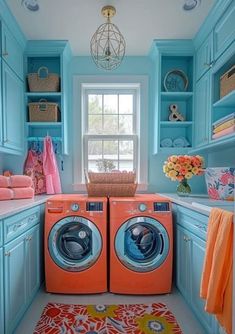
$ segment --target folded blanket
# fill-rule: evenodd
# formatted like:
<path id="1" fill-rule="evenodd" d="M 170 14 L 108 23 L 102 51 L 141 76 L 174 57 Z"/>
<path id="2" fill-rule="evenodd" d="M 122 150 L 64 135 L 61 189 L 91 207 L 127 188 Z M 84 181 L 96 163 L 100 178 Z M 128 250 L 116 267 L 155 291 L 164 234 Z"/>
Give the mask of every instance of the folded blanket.
<path id="1" fill-rule="evenodd" d="M 22 199 L 33 198 L 34 196 L 34 189 L 30 187 L 26 188 L 11 188 L 13 192 L 14 196 L 14 199 Z"/>
<path id="2" fill-rule="evenodd" d="M 9 177 L 8 177 L 1 175 L 0 176 L 0 188 L 9 188 L 7 187 L 16 188 L 20 188 L 31 187 L 32 185 L 32 180 L 29 176 L 21 175 L 13 175 Z"/>
<path id="3" fill-rule="evenodd" d="M 230 114 L 221 118 L 212 124 L 213 126 L 214 127 L 215 127 L 229 120 L 234 119 L 235 119 L 235 112 L 234 112 Z"/>
<path id="4" fill-rule="evenodd" d="M 235 119 L 234 119 L 227 121 L 214 128 L 213 133 L 217 133 L 223 130 L 228 128 L 233 125 L 235 125 Z"/>
<path id="5" fill-rule="evenodd" d="M 13 199 L 13 197 L 14 193 L 13 193 L 12 189 L 8 188 L 0 188 L 0 200 L 9 200 Z"/>
<path id="6" fill-rule="evenodd" d="M 34 189 L 30 187 L 26 187 L 28 188 L 0 188 L 0 200 L 5 200 L 20 199 L 24 199 L 33 198 L 34 196 Z"/>
<path id="7" fill-rule="evenodd" d="M 229 134 L 231 134 L 235 132 L 235 125 L 234 125 L 232 126 L 231 126 L 228 128 L 221 131 L 217 133 L 212 135 L 212 138 L 215 139 L 225 136 Z"/>
<path id="8" fill-rule="evenodd" d="M 175 139 L 174 138 L 173 145 L 175 147 L 185 147 L 189 146 L 189 143 L 185 137 L 179 137 Z"/>

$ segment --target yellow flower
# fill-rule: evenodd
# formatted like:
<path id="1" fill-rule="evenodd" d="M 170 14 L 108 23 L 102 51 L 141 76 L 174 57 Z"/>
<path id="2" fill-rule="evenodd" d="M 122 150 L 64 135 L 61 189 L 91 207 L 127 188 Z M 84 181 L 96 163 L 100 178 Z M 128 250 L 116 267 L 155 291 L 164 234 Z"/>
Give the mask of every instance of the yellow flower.
<path id="1" fill-rule="evenodd" d="M 181 165 L 179 164 L 175 164 L 174 168 L 176 171 L 180 171 L 181 167 Z"/>
<path id="2" fill-rule="evenodd" d="M 147 334 L 159 333 L 166 334 L 173 333 L 173 329 L 174 325 L 173 323 L 169 323 L 165 317 L 157 316 L 150 314 L 144 314 L 142 317 L 136 318 L 136 321 L 140 330 L 144 333 Z"/>
<path id="3" fill-rule="evenodd" d="M 165 164 L 163 167 L 163 172 L 166 173 L 170 170 L 168 168 Z"/>
<path id="4" fill-rule="evenodd" d="M 93 317 L 103 318 L 110 317 L 114 317 L 116 316 L 114 311 L 118 308 L 118 306 L 112 305 L 105 305 L 100 304 L 96 305 L 88 305 L 87 308 L 88 313 Z"/>
<path id="5" fill-rule="evenodd" d="M 192 168 L 192 172 L 194 175 L 198 174 L 199 170 L 199 168 L 198 167 L 194 167 Z"/>
<path id="6" fill-rule="evenodd" d="M 174 163 L 170 162 L 168 162 L 167 166 L 169 169 L 173 169 L 174 167 Z"/>
<path id="7" fill-rule="evenodd" d="M 170 172 L 168 173 L 170 178 L 176 178 L 176 177 L 178 173 L 174 170 L 170 170 L 172 171 L 168 171 Z"/>
<path id="8" fill-rule="evenodd" d="M 188 179 L 192 178 L 193 174 L 192 172 L 188 172 L 185 174 L 185 178 Z"/>

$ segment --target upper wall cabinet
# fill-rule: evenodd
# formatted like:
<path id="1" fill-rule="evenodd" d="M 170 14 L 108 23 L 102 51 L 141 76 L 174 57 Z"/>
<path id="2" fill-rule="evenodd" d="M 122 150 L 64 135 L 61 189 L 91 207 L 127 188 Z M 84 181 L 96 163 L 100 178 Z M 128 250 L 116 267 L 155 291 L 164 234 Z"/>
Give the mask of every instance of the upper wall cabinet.
<path id="1" fill-rule="evenodd" d="M 152 53 L 152 57 L 155 63 L 156 98 L 155 105 L 155 126 L 154 130 L 155 136 L 155 153 L 160 152 L 187 152 L 188 148 L 192 147 L 193 104 L 193 83 L 194 61 L 194 49 L 191 40 L 160 40 L 154 42 Z"/>
<path id="2" fill-rule="evenodd" d="M 229 46 L 235 39 L 235 31 L 234 27 L 235 17 L 235 1 L 233 1 L 230 5 L 219 20 L 215 26 L 214 31 L 214 47 L 215 59 L 219 59 L 218 58 Z"/>
<path id="3" fill-rule="evenodd" d="M 197 50 L 196 53 L 196 80 L 199 80 L 213 65 L 214 60 L 213 57 L 213 35 L 211 32 L 208 37 L 206 39 Z"/>
<path id="4" fill-rule="evenodd" d="M 14 36 L 3 22 L 1 26 L 2 31 L 1 46 L 2 54 L 2 58 L 17 75 L 23 80 L 23 51 L 21 46 L 17 41 Z"/>
<path id="5" fill-rule="evenodd" d="M 71 54 L 70 47 L 66 41 L 28 41 L 25 53 L 25 78 L 26 76 L 25 99 L 26 103 L 25 112 L 27 139 L 29 143 L 42 141 L 45 136 L 50 135 L 58 153 L 63 154 L 68 154 L 68 121 L 70 90 L 70 83 L 68 79 L 68 71 Z M 59 78 L 59 85 L 55 87 L 50 86 L 51 80 L 55 80 L 53 78 Z M 29 75 L 35 79 L 36 85 L 29 85 L 28 78 Z"/>

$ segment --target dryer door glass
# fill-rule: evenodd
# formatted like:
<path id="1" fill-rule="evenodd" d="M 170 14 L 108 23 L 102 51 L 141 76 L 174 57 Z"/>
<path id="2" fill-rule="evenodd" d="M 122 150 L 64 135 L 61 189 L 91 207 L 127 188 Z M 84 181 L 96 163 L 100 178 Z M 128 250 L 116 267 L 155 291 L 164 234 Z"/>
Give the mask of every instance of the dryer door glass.
<path id="1" fill-rule="evenodd" d="M 130 269 L 140 272 L 145 272 L 153 270 L 160 266 L 163 263 L 167 256 L 169 251 L 169 238 L 166 229 L 157 220 L 147 217 L 135 217 L 124 223 L 118 231 L 115 241 L 115 245 L 116 253 L 122 263 Z"/>
<path id="2" fill-rule="evenodd" d="M 102 241 L 100 233 L 95 225 L 90 220 L 75 216 L 68 217 L 61 220 L 55 224 L 50 232 L 48 242 L 50 255 L 55 263 L 62 268 L 68 271 L 82 271 L 92 266 L 100 255 L 102 247 Z"/>

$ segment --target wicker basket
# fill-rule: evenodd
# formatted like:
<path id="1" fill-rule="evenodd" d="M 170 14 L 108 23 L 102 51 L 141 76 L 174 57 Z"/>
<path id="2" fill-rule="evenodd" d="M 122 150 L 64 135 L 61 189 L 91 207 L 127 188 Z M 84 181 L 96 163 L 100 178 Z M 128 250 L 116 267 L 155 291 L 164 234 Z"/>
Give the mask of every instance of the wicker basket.
<path id="1" fill-rule="evenodd" d="M 137 183 L 119 184 L 113 184 L 93 183 L 86 183 L 87 190 L 88 194 L 88 196 L 95 197 L 100 197 L 104 196 L 109 197 L 113 196 L 116 197 L 130 197 L 134 196 L 136 191 L 137 185 Z"/>
<path id="2" fill-rule="evenodd" d="M 48 68 L 46 67 L 40 67 L 37 73 L 30 73 L 28 74 L 28 78 L 29 90 L 32 92 L 55 92 L 59 91 L 60 87 L 60 84 L 59 75 L 54 73 L 49 73 Z M 45 77 L 42 77 L 41 74 L 42 71 L 45 71 L 46 75 Z"/>
<path id="3" fill-rule="evenodd" d="M 235 65 L 234 65 L 225 73 L 220 77 L 220 98 L 221 98 L 226 95 L 230 93 L 231 91 L 235 90 Z"/>
<path id="4" fill-rule="evenodd" d="M 28 103 L 29 111 L 29 121 L 32 122 L 57 122 L 59 119 L 59 113 L 58 104 L 56 103 L 47 102 L 47 100 L 42 99 L 38 102 L 32 102 Z"/>

